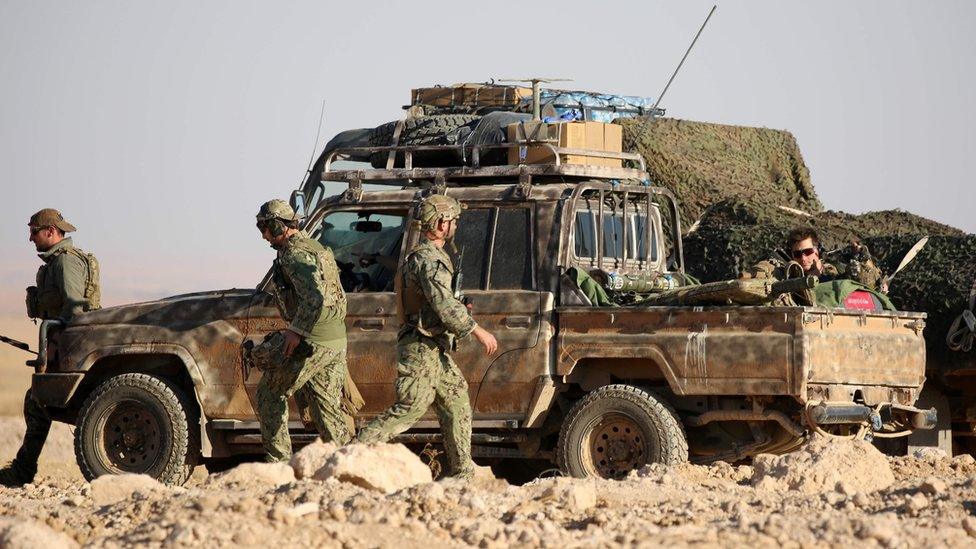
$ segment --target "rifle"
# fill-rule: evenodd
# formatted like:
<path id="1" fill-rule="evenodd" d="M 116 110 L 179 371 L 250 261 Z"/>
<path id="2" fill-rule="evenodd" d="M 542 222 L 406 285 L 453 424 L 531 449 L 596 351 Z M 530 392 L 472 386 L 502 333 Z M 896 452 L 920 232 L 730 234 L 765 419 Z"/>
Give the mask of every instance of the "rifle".
<path id="1" fill-rule="evenodd" d="M 464 246 L 462 246 L 458 254 L 454 275 L 452 281 L 452 291 L 454 298 L 467 306 L 468 302 L 467 298 L 464 296 L 462 288 L 463 280 L 463 274 L 462 270 L 464 250 Z"/>
<path id="2" fill-rule="evenodd" d="M 804 276 L 806 277 L 794 278 L 775 282 L 770 285 L 769 299 L 771 299 L 783 294 L 799 292 L 815 288 L 819 283 L 819 279 L 814 276 Z"/>
<path id="3" fill-rule="evenodd" d="M 0 342 L 6 343 L 21 350 L 37 355 L 38 353 L 30 349 L 29 344 L 0 335 Z"/>

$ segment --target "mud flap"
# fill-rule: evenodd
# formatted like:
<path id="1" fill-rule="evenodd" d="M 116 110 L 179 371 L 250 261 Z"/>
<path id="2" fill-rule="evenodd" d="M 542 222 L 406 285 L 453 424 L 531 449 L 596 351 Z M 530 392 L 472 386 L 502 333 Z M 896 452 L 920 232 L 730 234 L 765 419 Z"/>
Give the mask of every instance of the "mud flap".
<path id="1" fill-rule="evenodd" d="M 937 448 L 944 451 L 947 456 L 952 456 L 952 437 L 950 409 L 948 399 L 934 386 L 929 385 L 924 387 L 915 405 L 919 409 L 935 408 L 937 412 L 937 422 L 934 429 L 924 430 L 918 429 L 907 437 L 907 449 L 908 455 L 912 455 L 917 451 L 926 448 Z"/>

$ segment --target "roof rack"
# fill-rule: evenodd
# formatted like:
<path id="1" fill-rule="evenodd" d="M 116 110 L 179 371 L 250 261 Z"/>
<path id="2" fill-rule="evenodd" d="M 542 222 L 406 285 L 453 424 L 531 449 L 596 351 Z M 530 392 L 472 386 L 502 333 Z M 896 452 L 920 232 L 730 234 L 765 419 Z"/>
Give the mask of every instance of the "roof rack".
<path id="1" fill-rule="evenodd" d="M 348 183 L 349 189 L 346 194 L 349 200 L 358 200 L 361 196 L 363 182 L 401 186 L 409 186 L 417 182 L 428 181 L 437 186 L 446 186 L 448 182 L 467 179 L 490 178 L 494 179 L 509 178 L 517 180 L 525 193 L 531 185 L 533 177 L 545 176 L 566 179 L 648 180 L 644 158 L 640 154 L 559 147 L 551 141 L 523 141 L 524 142 L 487 145 L 439 145 L 352 147 L 334 149 L 326 155 L 321 176 L 321 181 L 339 181 Z M 480 162 L 481 155 L 485 150 L 518 149 L 523 147 L 542 147 L 548 149 L 554 157 L 553 163 L 482 166 Z M 332 163 L 341 155 L 367 156 L 376 153 L 387 153 L 388 159 L 385 168 L 346 170 L 332 170 Z M 413 153 L 425 151 L 456 152 L 461 160 L 458 166 L 442 167 L 413 167 Z M 639 168 L 562 163 L 562 155 L 571 155 L 622 160 L 636 163 Z M 404 168 L 394 168 L 396 158 L 402 153 Z"/>

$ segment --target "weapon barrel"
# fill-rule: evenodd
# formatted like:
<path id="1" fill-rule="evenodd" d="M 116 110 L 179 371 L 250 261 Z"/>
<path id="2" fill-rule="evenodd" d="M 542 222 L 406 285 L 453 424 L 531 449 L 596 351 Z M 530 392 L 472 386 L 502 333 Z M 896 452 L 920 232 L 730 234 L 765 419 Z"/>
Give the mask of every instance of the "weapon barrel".
<path id="1" fill-rule="evenodd" d="M 802 291 L 815 288 L 819 283 L 818 277 L 813 276 L 807 276 L 805 277 L 789 279 L 775 282 L 771 286 L 770 296 L 777 296 L 782 294 Z"/>
<path id="2" fill-rule="evenodd" d="M 12 346 L 22 350 L 28 352 L 36 354 L 37 353 L 31 350 L 29 344 L 0 335 L 0 342 L 6 343 Z"/>

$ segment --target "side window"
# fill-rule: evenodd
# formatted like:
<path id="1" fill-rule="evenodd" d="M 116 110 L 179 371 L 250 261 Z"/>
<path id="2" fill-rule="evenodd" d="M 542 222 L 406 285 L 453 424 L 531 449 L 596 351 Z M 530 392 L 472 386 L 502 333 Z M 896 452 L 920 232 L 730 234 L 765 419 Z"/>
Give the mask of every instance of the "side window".
<path id="1" fill-rule="evenodd" d="M 463 212 L 455 238 L 455 244 L 459 252 L 463 250 L 462 269 L 463 275 L 462 289 L 534 289 L 532 262 L 531 214 L 528 208 L 471 208 Z"/>
<path id="2" fill-rule="evenodd" d="M 498 209 L 493 247 L 489 287 L 493 289 L 533 289 L 531 241 L 530 234 L 530 212 L 527 208 Z"/>
<path id="3" fill-rule="evenodd" d="M 484 284 L 488 255 L 488 246 L 490 241 L 493 210 L 489 209 L 469 209 L 462 212 L 457 230 L 454 239 L 454 243 L 459 253 L 463 253 L 461 264 L 463 276 L 462 289 L 482 289 Z"/>
<path id="4" fill-rule="evenodd" d="M 405 224 L 406 212 L 386 211 L 381 213 L 365 210 L 349 210 L 334 212 L 326 215 L 317 231 L 312 233 L 323 245 L 332 249 L 339 267 L 343 287 L 346 292 L 372 292 L 393 291 L 394 275 L 397 269 Z"/>

